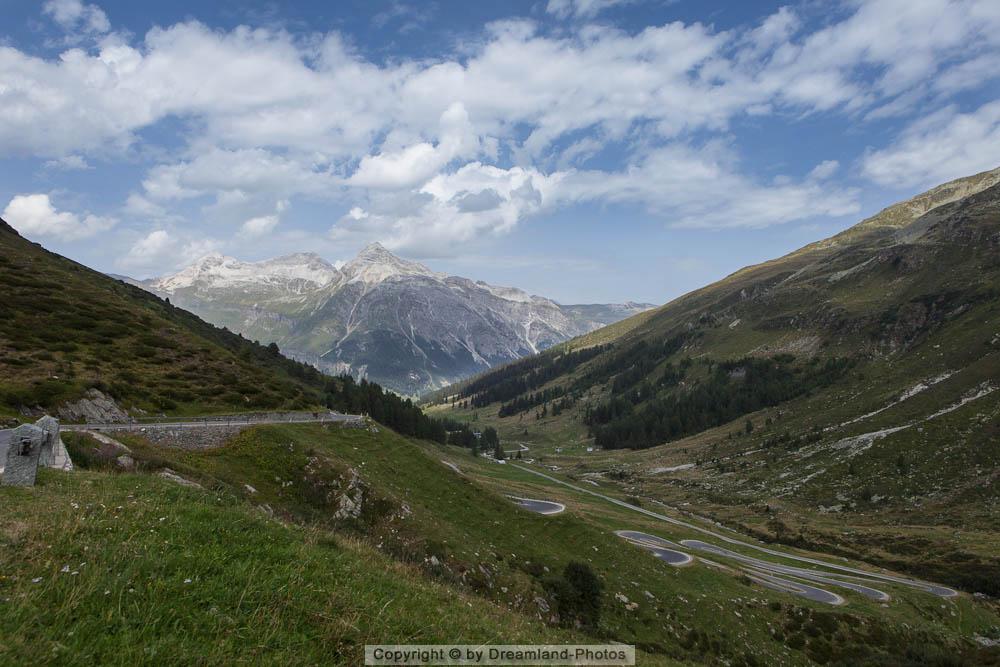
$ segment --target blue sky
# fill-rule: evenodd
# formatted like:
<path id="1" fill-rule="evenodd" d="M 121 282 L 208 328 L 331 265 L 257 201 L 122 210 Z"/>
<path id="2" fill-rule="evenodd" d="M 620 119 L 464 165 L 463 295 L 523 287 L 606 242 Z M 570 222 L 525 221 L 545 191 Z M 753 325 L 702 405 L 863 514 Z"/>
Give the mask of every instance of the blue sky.
<path id="1" fill-rule="evenodd" d="M 100 270 L 144 277 L 170 272 L 212 251 L 251 261 L 304 250 L 345 261 L 372 240 L 441 271 L 523 288 L 567 303 L 639 300 L 660 303 L 752 263 L 766 260 L 843 229 L 880 208 L 938 183 L 1000 165 L 1000 4 L 994 0 L 886 0 L 794 3 L 627 0 L 541 0 L 517 3 L 436 2 L 107 2 L 3 0 L 0 64 L 0 215 L 32 240 Z"/>

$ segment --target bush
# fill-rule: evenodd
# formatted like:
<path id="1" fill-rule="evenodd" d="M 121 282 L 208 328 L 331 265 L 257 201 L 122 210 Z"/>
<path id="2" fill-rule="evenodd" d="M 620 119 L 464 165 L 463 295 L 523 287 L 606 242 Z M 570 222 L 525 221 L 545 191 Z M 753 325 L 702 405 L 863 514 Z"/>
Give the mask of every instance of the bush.
<path id="1" fill-rule="evenodd" d="M 595 628 L 600 620 L 603 584 L 588 564 L 577 561 L 572 561 L 566 565 L 561 577 L 551 579 L 545 583 L 553 599 L 563 625 L 579 624 L 584 627 Z"/>

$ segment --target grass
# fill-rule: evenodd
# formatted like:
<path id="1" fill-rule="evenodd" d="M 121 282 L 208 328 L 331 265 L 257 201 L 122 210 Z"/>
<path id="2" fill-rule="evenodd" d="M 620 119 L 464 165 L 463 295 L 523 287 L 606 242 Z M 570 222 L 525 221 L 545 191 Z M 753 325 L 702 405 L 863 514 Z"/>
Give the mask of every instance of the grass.
<path id="1" fill-rule="evenodd" d="M 76 475 L 47 474 L 35 492 L 4 491 L 3 502 L 19 509 L 0 521 L 10 535 L 47 501 L 61 520 L 32 528 L 37 537 L 10 544 L 40 543 L 29 568 L 15 567 L 17 591 L 32 593 L 31 578 L 41 575 L 72 582 L 94 564 L 87 552 L 101 548 L 103 538 L 114 549 L 98 567 L 101 583 L 94 585 L 129 600 L 137 594 L 109 587 L 110 563 L 129 563 L 138 573 L 122 575 L 127 581 L 167 580 L 162 598 L 145 599 L 142 624 L 153 624 L 140 643 L 170 632 L 156 618 L 183 629 L 184 601 L 177 612 L 162 609 L 172 598 L 196 590 L 175 582 L 186 578 L 243 591 L 260 572 L 272 577 L 264 588 L 250 586 L 246 620 L 279 604 L 282 618 L 309 626 L 305 646 L 318 637 L 339 649 L 320 654 L 310 645 L 301 661 L 345 660 L 364 641 L 400 637 L 392 623 L 405 616 L 404 628 L 424 628 L 438 614 L 456 613 L 455 606 L 438 602 L 434 591 L 446 590 L 476 610 L 488 610 L 481 623 L 466 628 L 452 623 L 414 635 L 414 640 L 445 641 L 461 631 L 472 640 L 514 641 L 518 632 L 559 641 L 580 638 L 588 642 L 621 641 L 641 647 L 641 665 L 675 661 L 803 664 L 827 651 L 834 657 L 874 660 L 918 647 L 924 656 L 942 652 L 977 661 L 968 638 L 1000 624 L 990 607 L 965 596 L 940 607 L 938 598 L 896 589 L 889 609 L 852 595 L 848 606 L 837 610 L 751 585 L 732 574 L 702 566 L 674 569 L 613 535 L 613 531 L 629 527 L 677 540 L 695 536 L 599 499 L 551 483 L 511 465 L 503 466 L 469 456 L 464 450 L 408 440 L 382 428 L 377 432 L 310 425 L 284 425 L 248 428 L 223 448 L 200 452 L 155 448 L 133 435 L 124 439 L 147 474 L 165 466 L 203 485 L 207 491 L 181 489 L 145 475 L 87 471 Z M 570 561 L 586 562 L 604 584 L 601 619 L 596 628 L 567 635 L 537 601 L 550 605 L 553 581 Z M 352 601 L 370 615 L 386 599 L 364 592 L 383 576 L 415 589 L 409 602 L 391 605 L 381 614 L 391 619 L 370 628 L 346 629 L 301 611 L 315 606 L 335 619 L 347 613 L 324 598 Z M 271 628 L 271 641 L 261 639 L 262 628 L 245 629 L 214 657 L 272 661 L 289 643 L 284 619 Z M 353 470 L 363 481 L 368 508 L 357 520 L 336 520 L 332 516 Z M 548 518 L 519 509 L 504 497 L 510 494 L 565 502 L 567 512 Z M 299 560 L 316 591 L 304 590 L 293 599 L 260 597 L 295 580 Z M 211 590 L 198 604 L 225 609 L 228 617 L 243 594 Z M 67 541 L 52 557 L 46 546 L 86 528 L 90 540 Z M 144 550 L 115 551 L 122 534 L 145 544 Z M 600 491 L 621 499 L 627 494 L 602 481 Z M 806 639 L 795 649 L 785 640 L 796 631 Z M 161 547 L 179 550 L 166 559 L 153 555 Z M 280 557 L 259 546 L 278 540 Z M 347 567 L 356 560 L 365 561 L 363 575 Z M 224 564 L 204 574 L 202 561 Z M 257 645 L 260 654 L 241 653 L 245 644 Z M 453 473 L 441 460 L 458 465 L 463 474 Z M 57 572 L 66 563 L 79 575 Z M 37 608 L 65 603 L 53 598 Z M 71 448 L 94 447 L 82 439 Z M 638 604 L 630 610 L 617 596 Z M 95 471 L 105 465 L 90 458 Z M 5 555 L 11 564 L 24 557 Z M 48 569 L 36 567 L 43 556 Z"/>
<path id="2" fill-rule="evenodd" d="M 43 471 L 35 489 L 0 489 L 4 512 L 0 519 L 0 635 L 0 664 L 229 664 L 239 662 L 301 664 L 359 664 L 365 643 L 500 642 L 571 642 L 579 638 L 431 581 L 356 540 L 313 527 L 292 525 L 271 520 L 232 494 L 188 489 L 151 476 L 80 472 L 72 474 Z"/>

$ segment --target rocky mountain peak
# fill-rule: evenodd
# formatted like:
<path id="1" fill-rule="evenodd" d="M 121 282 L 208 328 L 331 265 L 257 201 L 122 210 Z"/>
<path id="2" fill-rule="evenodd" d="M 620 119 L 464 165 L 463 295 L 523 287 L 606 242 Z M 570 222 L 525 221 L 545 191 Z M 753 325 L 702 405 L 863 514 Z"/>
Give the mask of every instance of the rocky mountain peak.
<path id="1" fill-rule="evenodd" d="M 361 250 L 356 257 L 342 267 L 342 272 L 350 282 L 362 282 L 368 284 L 376 284 L 393 277 L 400 276 L 423 276 L 439 278 L 443 277 L 419 263 L 402 259 L 393 254 L 378 242 L 373 242 Z"/>
<path id="2" fill-rule="evenodd" d="M 400 259 L 394 255 L 380 243 L 376 241 L 368 244 L 358 253 L 357 258 L 372 261 L 388 261 Z"/>

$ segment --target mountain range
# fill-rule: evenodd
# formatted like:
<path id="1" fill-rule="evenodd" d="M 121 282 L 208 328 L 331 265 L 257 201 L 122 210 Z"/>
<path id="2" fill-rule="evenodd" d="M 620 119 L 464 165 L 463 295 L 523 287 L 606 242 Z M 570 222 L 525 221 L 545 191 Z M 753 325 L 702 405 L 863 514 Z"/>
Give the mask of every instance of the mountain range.
<path id="1" fill-rule="evenodd" d="M 378 243 L 372 243 L 348 263 L 337 266 L 312 253 L 300 253 L 257 262 L 245 262 L 218 254 L 209 254 L 175 274 L 134 283 L 209 321 L 263 343 L 276 343 L 284 354 L 333 374 L 348 373 L 373 380 L 409 396 L 446 385 L 504 363 L 530 355 L 652 307 L 640 303 L 565 305 L 515 289 L 435 272 L 423 265 L 397 257 Z"/>

